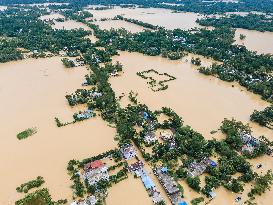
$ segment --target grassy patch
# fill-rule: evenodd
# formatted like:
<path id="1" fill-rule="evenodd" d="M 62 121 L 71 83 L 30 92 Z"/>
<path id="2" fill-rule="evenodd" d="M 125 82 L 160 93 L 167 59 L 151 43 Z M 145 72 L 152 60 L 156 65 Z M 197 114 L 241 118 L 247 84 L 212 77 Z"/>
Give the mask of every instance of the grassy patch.
<path id="1" fill-rule="evenodd" d="M 36 132 L 37 134 L 37 128 L 29 128 L 23 131 L 18 134 L 17 133 L 17 138 L 20 140 L 27 138 L 30 136 L 35 134 Z"/>
<path id="2" fill-rule="evenodd" d="M 151 85 L 149 87 L 155 92 L 168 89 L 168 85 L 164 84 L 168 82 L 176 79 L 175 77 L 170 75 L 166 73 L 160 73 L 157 71 L 153 69 L 150 69 L 150 70 L 139 72 L 137 72 L 137 75 L 146 80 L 148 80 L 147 84 Z M 167 79 L 161 80 L 157 80 L 153 77 L 148 76 L 148 74 L 155 74 L 153 75 L 158 76 L 164 77 Z"/>

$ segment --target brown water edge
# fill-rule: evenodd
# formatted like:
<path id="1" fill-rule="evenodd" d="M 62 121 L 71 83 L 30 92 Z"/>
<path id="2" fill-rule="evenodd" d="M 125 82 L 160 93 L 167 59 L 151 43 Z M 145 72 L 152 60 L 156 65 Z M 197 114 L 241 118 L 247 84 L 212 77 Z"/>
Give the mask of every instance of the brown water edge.
<path id="1" fill-rule="evenodd" d="M 216 79 L 218 78 L 205 76 L 196 70 L 196 66 L 192 66 L 190 62 L 191 56 L 197 57 L 191 54 L 181 60 L 176 61 L 172 61 L 159 57 L 153 57 L 147 56 L 137 53 L 120 52 L 120 56 L 115 56 L 112 60 L 121 62 L 124 66 L 124 72 L 122 76 L 109 79 L 112 87 L 118 96 L 125 92 L 126 96 L 120 102 L 124 108 L 129 102 L 127 96 L 131 90 L 138 93 L 138 100 L 146 105 L 153 110 L 159 109 L 164 106 L 172 108 L 182 117 L 186 125 L 190 125 L 195 130 L 203 134 L 206 139 L 224 139 L 223 135 L 219 133 L 212 135 L 210 131 L 218 129 L 223 119 L 232 117 L 245 123 L 250 123 L 255 136 L 264 135 L 273 141 L 273 131 L 262 127 L 254 123 L 249 122 L 249 117 L 254 109 L 261 110 L 269 104 L 261 99 L 258 95 L 251 93 L 236 83 L 229 83 Z M 149 69 L 154 69 L 161 73 L 165 72 L 176 77 L 177 79 L 168 83 L 169 87 L 166 91 L 154 92 L 149 89 L 145 80 L 136 75 L 137 72 Z M 222 187 L 216 190 L 217 196 L 210 204 L 214 205 L 225 204 L 237 204 L 234 200 L 238 194 L 232 193 Z M 273 169 L 273 161 L 271 157 L 266 156 L 250 161 L 255 167 L 259 163 L 263 163 L 263 174 L 269 169 Z M 185 182 L 179 182 L 185 187 L 185 199 L 188 203 L 194 198 L 199 195 L 189 188 Z M 261 197 L 257 197 L 258 205 L 268 205 L 273 189 Z M 203 66 L 213 63 L 211 59 L 201 58 Z M 246 196 L 252 185 L 246 185 L 246 190 L 242 195 L 244 200 L 248 198 Z"/>
<path id="2" fill-rule="evenodd" d="M 247 47 L 247 49 L 254 51 L 257 51 L 258 54 L 263 54 L 261 53 L 268 54 L 273 54 L 273 48 L 272 44 L 273 40 L 273 32 L 261 32 L 252 30 L 242 29 L 237 28 L 235 34 L 235 43 L 241 45 L 243 45 Z M 240 40 L 240 34 L 242 34 L 246 36 L 246 37 L 244 40 Z"/>
<path id="3" fill-rule="evenodd" d="M 2 164 L 0 171 L 0 180 L 2 185 L 0 189 L 0 204 L 6 205 L 13 204 L 17 200 L 24 196 L 16 192 L 15 188 L 22 183 L 35 178 L 39 175 L 43 176 L 46 182 L 45 187 L 48 188 L 54 199 L 66 198 L 70 200 L 72 196 L 71 183 L 68 175 L 66 169 L 68 161 L 72 159 L 81 159 L 96 155 L 103 152 L 115 148 L 116 144 L 113 139 L 116 133 L 115 129 L 108 127 L 106 123 L 99 117 L 64 127 L 58 128 L 54 121 L 54 117 L 58 117 L 63 121 L 71 121 L 73 113 L 84 108 L 81 107 L 71 109 L 68 104 L 64 96 L 72 92 L 81 87 L 81 84 L 87 71 L 85 67 L 80 67 L 73 69 L 65 69 L 62 64 L 60 56 L 46 59 L 29 59 L 21 61 L 2 64 L 0 66 L 0 109 L 1 117 L 0 122 L 1 126 L 0 133 L 1 146 L 0 153 L 0 160 Z M 19 141 L 16 137 L 17 133 L 29 127 L 37 127 L 38 133 L 24 140 Z"/>
<path id="4" fill-rule="evenodd" d="M 105 21 L 97 21 L 93 23 L 97 25 L 98 25 L 100 29 L 104 29 L 109 30 L 113 28 L 113 29 L 117 29 L 122 28 L 126 29 L 126 30 L 131 32 L 134 33 L 140 32 L 145 30 L 145 28 L 141 26 L 131 23 L 121 20 L 109 20 Z"/>
<path id="5" fill-rule="evenodd" d="M 157 25 L 165 27 L 168 29 L 173 29 L 177 28 L 186 29 L 190 29 L 196 27 L 203 27 L 201 26 L 195 22 L 197 19 L 202 17 L 202 15 L 196 13 L 186 12 L 172 13 L 172 10 L 157 8 L 128 8 L 114 7 L 113 9 L 101 10 L 92 10 L 86 9 L 95 16 L 94 17 L 94 18 L 99 20 L 103 18 L 112 18 L 116 16 L 117 15 L 122 15 L 127 18 L 131 18 L 155 25 Z"/>
<path id="6" fill-rule="evenodd" d="M 114 56 L 113 61 L 120 61 L 124 66 L 124 74 L 120 77 L 110 79 L 113 88 L 118 97 L 123 93 L 128 94 L 131 90 L 139 94 L 139 100 L 153 110 L 159 109 L 164 106 L 174 109 L 178 114 L 182 116 L 185 123 L 191 126 L 196 130 L 204 135 L 208 140 L 215 136 L 210 134 L 210 131 L 218 129 L 223 119 L 233 117 L 238 120 L 248 123 L 250 114 L 256 109 L 260 110 L 269 105 L 266 101 L 261 100 L 259 96 L 249 92 L 244 88 L 235 83 L 227 83 L 209 75 L 209 77 L 199 73 L 196 69 L 196 67 L 191 65 L 190 60 L 193 55 L 189 55 L 181 60 L 175 61 L 168 60 L 160 57 L 151 57 L 136 53 L 120 52 L 120 56 Z M 161 73 L 165 72 L 177 78 L 176 80 L 168 82 L 169 87 L 166 91 L 154 92 L 149 88 L 144 79 L 136 75 L 137 72 L 149 69 L 154 69 Z M 255 134 L 263 134 L 271 138 L 273 132 L 266 128 L 263 128 L 253 123 L 250 123 Z M 213 62 L 207 58 L 202 58 L 203 65 L 208 65 Z M 129 102 L 125 96 L 120 103 L 124 106 Z"/>
<path id="7" fill-rule="evenodd" d="M 91 30 L 88 26 L 83 23 L 75 21 L 76 20 L 67 20 L 63 22 L 53 22 L 56 24 L 52 25 L 52 28 L 57 29 L 64 29 L 68 30 L 84 28 L 82 29 L 87 30 Z M 51 13 L 53 14 L 45 15 L 40 17 L 41 20 L 54 20 L 60 18 L 65 18 L 64 16 L 58 13 Z"/>

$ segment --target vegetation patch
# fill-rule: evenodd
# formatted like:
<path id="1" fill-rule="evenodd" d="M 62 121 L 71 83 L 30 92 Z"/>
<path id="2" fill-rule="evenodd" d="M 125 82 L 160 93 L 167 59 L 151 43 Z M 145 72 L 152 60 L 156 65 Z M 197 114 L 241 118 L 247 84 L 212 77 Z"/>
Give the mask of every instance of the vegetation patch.
<path id="1" fill-rule="evenodd" d="M 27 138 L 30 136 L 31 136 L 37 133 L 37 128 L 33 127 L 35 128 L 29 128 L 17 134 L 17 138 L 20 140 Z"/>
<path id="2" fill-rule="evenodd" d="M 39 187 L 46 182 L 44 181 L 43 177 L 39 176 L 34 180 L 32 180 L 28 182 L 22 184 L 18 187 L 16 188 L 17 192 L 22 193 L 22 192 L 27 193 L 28 193 L 28 192 L 30 189 Z"/>
<path id="3" fill-rule="evenodd" d="M 260 111 L 255 110 L 250 117 L 251 121 L 252 121 L 256 122 L 262 126 L 268 127 L 269 129 L 273 129 L 273 105 L 270 106 L 265 108 L 264 110 Z"/>
<path id="4" fill-rule="evenodd" d="M 62 200 L 59 200 L 56 202 L 53 201 L 49 193 L 48 189 L 44 188 L 36 191 L 27 195 L 22 199 L 19 200 L 15 202 L 15 205 L 55 205 L 66 204 L 67 202 L 67 200 L 66 199 Z"/>
<path id="5" fill-rule="evenodd" d="M 139 72 L 137 72 L 137 75 L 146 80 L 148 80 L 147 84 L 149 84 L 150 88 L 155 92 L 168 89 L 168 85 L 164 84 L 168 82 L 176 79 L 175 77 L 170 75 L 166 73 L 160 73 L 157 71 L 153 69 L 150 69 L 150 70 Z M 159 76 L 164 76 L 168 78 L 165 80 L 158 81 L 152 77 L 146 75 L 150 73 L 151 73 L 155 74 Z"/>

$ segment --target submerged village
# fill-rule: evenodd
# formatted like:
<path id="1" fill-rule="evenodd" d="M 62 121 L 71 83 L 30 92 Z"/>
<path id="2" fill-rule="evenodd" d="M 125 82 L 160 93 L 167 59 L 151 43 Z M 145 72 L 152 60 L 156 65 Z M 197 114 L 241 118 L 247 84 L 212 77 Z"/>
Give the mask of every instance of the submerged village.
<path id="1" fill-rule="evenodd" d="M 227 204 L 242 205 L 270 205 L 272 200 L 273 168 L 273 57 L 272 42 L 273 3 L 269 0 L 264 0 L 263 7 L 258 0 L 216 1 L 135 0 L 131 1 L 63 0 L 48 1 L 42 0 L 0 0 L 1 7 L 0 16 L 1 47 L 0 54 L 0 97 L 2 101 L 0 110 L 3 115 L 1 133 L 3 144 L 0 154 L 5 168 L 0 170 L 1 180 L 7 188 L 0 189 L 0 204 L 33 205 L 106 205 L 138 204 L 173 205 L 223 205 Z M 260 43 L 254 51 L 250 39 L 254 32 L 257 39 L 264 35 L 269 35 L 267 44 Z"/>

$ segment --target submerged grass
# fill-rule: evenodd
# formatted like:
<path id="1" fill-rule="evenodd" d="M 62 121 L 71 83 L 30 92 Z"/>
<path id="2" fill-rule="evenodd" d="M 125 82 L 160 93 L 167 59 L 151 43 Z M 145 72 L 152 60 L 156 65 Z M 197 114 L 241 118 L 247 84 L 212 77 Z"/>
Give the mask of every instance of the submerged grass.
<path id="1" fill-rule="evenodd" d="M 37 133 L 37 128 L 33 127 L 35 128 L 29 128 L 17 134 L 17 138 L 20 140 L 27 138 L 30 136 L 35 135 L 33 134 Z"/>

